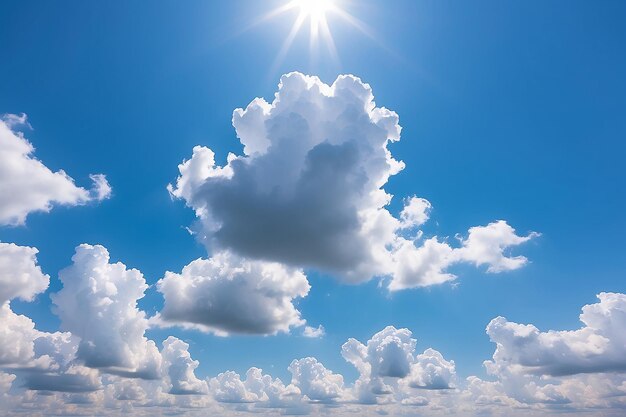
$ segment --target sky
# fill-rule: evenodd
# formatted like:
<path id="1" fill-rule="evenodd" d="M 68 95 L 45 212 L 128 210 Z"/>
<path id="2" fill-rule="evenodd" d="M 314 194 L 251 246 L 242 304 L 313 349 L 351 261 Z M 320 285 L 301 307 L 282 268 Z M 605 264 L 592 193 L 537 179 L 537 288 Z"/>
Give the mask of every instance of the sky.
<path id="1" fill-rule="evenodd" d="M 0 415 L 182 415 L 186 416 L 307 415 L 564 415 L 620 416 L 626 406 L 625 193 L 626 75 L 626 4 L 619 1 L 481 1 L 347 0 L 117 1 L 2 1 L 0 12 L 0 280 Z"/>

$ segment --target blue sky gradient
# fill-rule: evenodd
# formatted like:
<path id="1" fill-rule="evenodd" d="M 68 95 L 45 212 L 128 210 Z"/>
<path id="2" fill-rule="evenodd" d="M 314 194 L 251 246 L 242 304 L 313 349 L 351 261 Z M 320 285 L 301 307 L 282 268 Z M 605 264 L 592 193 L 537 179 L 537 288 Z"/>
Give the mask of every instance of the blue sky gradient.
<path id="1" fill-rule="evenodd" d="M 34 302 L 12 301 L 12 310 L 31 317 L 41 331 L 57 331 L 60 321 L 52 312 L 49 294 L 59 291 L 58 271 L 70 264 L 75 245 L 83 243 L 100 244 L 109 249 L 112 260 L 142 271 L 150 287 L 139 306 L 151 316 L 163 308 L 163 298 L 154 286 L 166 271 L 178 271 L 207 252 L 185 229 L 195 222 L 194 212 L 179 200 L 172 200 L 165 187 L 178 177 L 177 165 L 191 156 L 194 145 L 210 146 L 222 166 L 228 152 L 243 153 L 231 123 L 232 111 L 259 96 L 271 101 L 281 74 L 297 70 L 331 84 L 339 74 L 354 74 L 372 86 L 376 104 L 398 112 L 403 139 L 389 146 L 394 157 L 407 163 L 405 170 L 390 179 L 384 189 L 395 197 L 389 209 L 395 216 L 402 210 L 402 199 L 414 194 L 432 202 L 431 220 L 423 228 L 425 236 L 464 236 L 468 228 L 504 218 L 523 237 L 534 230 L 542 235 L 511 251 L 531 261 L 519 270 L 489 275 L 484 267 L 457 265 L 449 270 L 460 277 L 452 283 L 391 293 L 376 281 L 354 286 L 342 284 L 330 275 L 306 269 L 312 291 L 296 305 L 310 326 L 324 325 L 324 338 L 302 338 L 299 331 L 273 336 L 218 336 L 191 330 L 153 328 L 146 334 L 159 344 L 171 334 L 189 343 L 191 356 L 200 362 L 196 374 L 204 379 L 229 369 L 241 374 L 254 365 L 288 382 L 287 367 L 293 358 L 313 356 L 352 383 L 359 373 L 341 357 L 341 345 L 351 337 L 364 342 L 387 325 L 411 329 L 420 352 L 430 346 L 455 361 L 457 375 L 486 377 L 482 362 L 491 358 L 495 347 L 484 328 L 497 315 L 516 323 L 532 323 L 540 329 L 575 330 L 581 326 L 578 316 L 583 305 L 595 303 L 598 292 L 624 292 L 626 212 L 626 142 L 626 53 L 626 3 L 618 1 L 472 2 L 394 0 L 390 3 L 371 0 L 348 3 L 345 8 L 371 28 L 374 40 L 329 13 L 329 22 L 341 62 L 335 62 L 323 49 L 315 61 L 310 55 L 308 30 L 301 31 L 283 60 L 275 66 L 278 51 L 297 14 L 292 11 L 252 27 L 253 20 L 284 1 L 86 1 L 3 1 L 0 11 L 0 43 L 4 46 L 0 67 L 0 114 L 26 114 L 33 129 L 21 129 L 36 149 L 36 157 L 52 170 L 64 169 L 81 186 L 89 187 L 89 173 L 104 172 L 113 189 L 112 199 L 79 207 L 56 207 L 49 213 L 31 213 L 25 225 L 0 227 L 0 241 L 39 248 L 38 262 L 51 279 L 49 290 Z"/>

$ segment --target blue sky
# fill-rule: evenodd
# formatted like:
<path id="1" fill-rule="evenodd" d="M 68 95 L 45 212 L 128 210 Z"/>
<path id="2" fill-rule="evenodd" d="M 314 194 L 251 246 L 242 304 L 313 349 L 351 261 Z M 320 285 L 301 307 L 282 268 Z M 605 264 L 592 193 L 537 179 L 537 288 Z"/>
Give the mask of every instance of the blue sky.
<path id="1" fill-rule="evenodd" d="M 350 338 L 365 342 L 388 325 L 412 330 L 419 353 L 430 346 L 455 363 L 460 381 L 473 374 L 490 381 L 482 362 L 491 359 L 496 347 L 484 330 L 494 317 L 503 316 L 514 323 L 531 323 L 541 330 L 579 330 L 581 306 L 597 303 L 596 293 L 624 293 L 625 172 L 626 103 L 625 4 L 621 2 L 550 1 L 546 2 L 346 1 L 340 6 L 371 29 L 370 37 L 329 11 L 327 18 L 338 52 L 338 62 L 322 47 L 316 60 L 310 55 L 308 26 L 301 30 L 283 59 L 277 62 L 278 53 L 299 11 L 294 9 L 254 26 L 251 22 L 286 1 L 168 1 L 58 2 L 4 1 L 0 13 L 0 38 L 4 53 L 0 69 L 0 114 L 27 114 L 30 125 L 18 128 L 37 150 L 34 155 L 53 171 L 61 169 L 88 190 L 92 173 L 104 173 L 113 190 L 110 198 L 73 207 L 56 205 L 50 213 L 32 212 L 23 225 L 0 227 L 0 241 L 38 248 L 38 265 L 51 278 L 48 290 L 34 301 L 12 300 L 12 311 L 30 317 L 42 332 L 58 331 L 61 321 L 52 311 L 51 295 L 62 288 L 57 272 L 71 264 L 75 246 L 84 243 L 104 245 L 114 260 L 141 271 L 150 287 L 138 306 L 150 316 L 162 311 L 164 302 L 155 285 L 167 271 L 178 272 L 196 258 L 207 257 L 207 248 L 186 231 L 198 220 L 184 200 L 171 198 L 165 186 L 176 181 L 180 162 L 191 159 L 193 146 L 202 145 L 214 150 L 218 165 L 225 165 L 228 152 L 244 153 L 231 122 L 233 109 L 246 107 L 256 96 L 272 101 L 282 74 L 298 70 L 331 85 L 340 74 L 353 74 L 371 86 L 376 103 L 397 112 L 402 128 L 401 141 L 387 145 L 395 159 L 405 162 L 405 170 L 391 177 L 383 189 L 395 197 L 387 209 L 399 217 L 404 198 L 416 195 L 431 202 L 430 221 L 421 227 L 425 237 L 439 236 L 456 245 L 455 233 L 465 237 L 469 228 L 504 219 L 522 237 L 534 231 L 541 234 L 509 252 L 529 259 L 523 267 L 495 274 L 463 262 L 448 269 L 459 277 L 451 283 L 391 292 L 376 279 L 357 285 L 346 285 L 332 273 L 302 264 L 312 290 L 295 304 L 308 325 L 326 329 L 322 338 L 304 338 L 301 326 L 275 335 L 231 335 L 227 337 L 177 327 L 151 328 L 145 333 L 158 344 L 172 334 L 188 343 L 190 355 L 201 363 L 195 372 L 201 380 L 231 369 L 242 375 L 253 365 L 288 383 L 291 359 L 312 355 L 351 384 L 360 373 L 341 356 L 341 345 Z"/>

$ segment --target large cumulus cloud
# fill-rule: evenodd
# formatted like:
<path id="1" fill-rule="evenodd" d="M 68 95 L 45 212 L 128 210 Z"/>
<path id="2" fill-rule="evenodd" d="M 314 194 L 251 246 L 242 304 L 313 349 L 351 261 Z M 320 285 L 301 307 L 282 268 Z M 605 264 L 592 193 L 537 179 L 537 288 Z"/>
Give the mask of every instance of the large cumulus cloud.
<path id="1" fill-rule="evenodd" d="M 192 158 L 179 166 L 180 174 L 175 184 L 169 187 L 171 194 L 186 201 L 199 217 L 198 235 L 211 251 L 231 251 L 243 257 L 278 262 L 302 268 L 314 268 L 331 273 L 350 283 L 364 282 L 374 277 L 393 277 L 391 290 L 442 283 L 455 277 L 444 270 L 453 263 L 467 262 L 486 266 L 491 273 L 520 268 L 527 261 L 522 257 L 507 257 L 505 251 L 532 238 L 517 236 L 505 222 L 494 223 L 504 234 L 494 235 L 495 225 L 470 229 L 469 236 L 460 248 L 454 248 L 436 237 L 431 241 L 421 242 L 416 229 L 428 220 L 431 204 L 425 199 L 410 197 L 397 218 L 386 209 L 392 197 L 383 189 L 390 177 L 401 171 L 405 165 L 392 157 L 388 144 L 401 139 L 397 113 L 375 104 L 371 88 L 353 76 L 341 76 L 330 86 L 315 78 L 292 72 L 283 76 L 273 102 L 255 98 L 245 109 L 234 110 L 233 124 L 244 149 L 242 155 L 230 154 L 224 166 L 217 165 L 212 149 L 200 146 L 194 148 Z"/>
<path id="2" fill-rule="evenodd" d="M 137 309 L 137 301 L 143 297 L 145 291 L 148 287 L 140 271 L 126 268 L 122 263 L 109 263 L 109 254 L 105 247 L 84 244 L 77 247 L 75 254 L 72 258 L 73 264 L 60 272 L 59 276 L 64 288 L 51 296 L 55 306 L 54 310 L 61 320 L 61 328 L 80 338 L 77 356 L 86 366 L 125 376 L 151 379 L 160 377 L 161 356 L 154 342 L 147 339 L 144 334 L 149 325 L 144 312 Z"/>
<path id="3" fill-rule="evenodd" d="M 288 332 L 291 326 L 301 326 L 304 322 L 294 304 L 295 299 L 306 296 L 310 287 L 305 275 L 300 270 L 277 263 L 245 260 L 225 250 L 208 259 L 199 259 L 184 267 L 180 274 L 168 272 L 158 284 L 158 290 L 164 295 L 165 303 L 158 322 L 194 326 L 219 334 L 239 333 L 248 334 L 273 334 L 279 332 Z"/>
<path id="4" fill-rule="evenodd" d="M 95 186 L 90 190 L 76 186 L 73 179 L 62 170 L 54 172 L 33 156 L 34 146 L 19 132 L 14 130 L 17 126 L 26 124 L 26 116 L 6 115 L 0 118 L 0 225 L 15 225 L 24 223 L 28 214 L 35 211 L 49 212 L 54 204 L 75 205 L 101 200 L 110 197 L 111 189 L 104 175 L 98 174 L 90 176 Z"/>

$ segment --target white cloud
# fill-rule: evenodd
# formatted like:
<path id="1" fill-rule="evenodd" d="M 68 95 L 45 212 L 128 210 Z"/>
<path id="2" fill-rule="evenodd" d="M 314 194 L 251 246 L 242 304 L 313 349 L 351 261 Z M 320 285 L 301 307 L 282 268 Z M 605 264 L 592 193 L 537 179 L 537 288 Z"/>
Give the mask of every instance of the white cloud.
<path id="1" fill-rule="evenodd" d="M 26 116 L 6 115 L 0 119 L 0 225 L 19 225 L 24 223 L 29 213 L 37 211 L 49 212 L 54 204 L 71 205 L 78 205 L 108 197 L 110 193 L 110 188 L 104 175 L 98 174 L 91 177 L 94 182 L 94 189 L 90 191 L 74 184 L 74 180 L 61 170 L 54 172 L 33 156 L 34 148 L 30 142 L 19 132 L 12 130 L 17 126 L 26 124 Z"/>
<path id="2" fill-rule="evenodd" d="M 599 293 L 599 303 L 584 306 L 580 317 L 583 327 L 573 331 L 552 331 L 542 332 L 533 325 L 524 325 L 511 322 L 502 317 L 492 320 L 487 328 L 487 332 L 492 341 L 498 345 L 492 362 L 488 363 L 489 370 L 498 374 L 500 368 L 505 367 L 509 369 L 519 367 L 519 372 L 540 375 L 556 376 L 583 373 L 626 371 L 626 295 L 618 293 Z"/>
<path id="3" fill-rule="evenodd" d="M 488 267 L 487 271 L 493 273 L 518 269 L 527 263 L 527 259 L 522 256 L 509 257 L 504 254 L 508 248 L 520 245 L 539 235 L 538 233 L 533 232 L 526 236 L 520 236 L 516 235 L 515 230 L 504 221 L 500 220 L 483 227 L 474 227 L 470 228 L 468 238 L 461 240 L 462 246 L 458 251 L 459 258 L 466 262 L 472 262 L 478 266 L 487 265 Z"/>
<path id="4" fill-rule="evenodd" d="M 405 200 L 405 206 L 396 219 L 386 208 L 392 197 L 383 189 L 389 178 L 402 170 L 405 164 L 394 159 L 388 148 L 389 143 L 400 139 L 400 127 L 395 113 L 375 104 L 371 88 L 353 76 L 341 76 L 330 86 L 315 78 L 292 72 L 283 76 L 273 103 L 257 98 L 244 109 L 234 110 L 233 125 L 244 148 L 243 155 L 229 154 L 225 166 L 217 166 L 212 149 L 200 146 L 194 147 L 191 159 L 179 165 L 180 175 L 175 184 L 168 187 L 172 196 L 184 199 L 201 221 L 197 234 L 211 252 L 227 250 L 246 258 L 279 262 L 301 268 L 313 268 L 330 273 L 349 283 L 360 283 L 376 277 L 391 277 L 390 290 L 439 284 L 457 278 L 445 269 L 454 263 L 465 262 L 488 266 L 488 272 L 499 272 L 518 268 L 526 264 L 526 257 L 506 257 L 505 251 L 536 236 L 519 237 L 504 221 L 470 229 L 468 238 L 456 249 L 434 237 L 420 246 L 421 231 L 415 230 L 428 220 L 432 206 L 427 200 L 414 196 Z"/>
<path id="5" fill-rule="evenodd" d="M 281 380 L 265 374 L 258 368 L 250 368 L 246 374 L 246 379 L 242 381 L 237 373 L 230 371 L 220 374 L 216 377 L 210 379 L 209 384 L 211 393 L 216 400 L 223 403 L 238 404 L 252 404 L 253 408 L 246 407 L 245 410 L 251 410 L 263 408 L 278 408 L 292 411 L 286 414 L 292 413 L 301 414 L 307 407 L 302 401 L 300 390 L 292 385 L 285 386 Z"/>
<path id="6" fill-rule="evenodd" d="M 413 196 L 405 201 L 405 205 L 400 214 L 401 227 L 406 229 L 421 226 L 429 220 L 430 212 L 432 205 L 428 200 L 414 196 Z"/>
<path id="7" fill-rule="evenodd" d="M 307 396 L 311 401 L 323 403 L 330 403 L 334 402 L 342 395 L 344 382 L 342 375 L 336 374 L 326 368 L 315 358 L 310 357 L 292 361 L 288 369 L 292 375 L 291 384 L 299 388 L 302 394 Z"/>
<path id="8" fill-rule="evenodd" d="M 392 401 L 394 397 L 408 405 L 416 405 L 415 396 L 410 392 L 410 388 L 416 388 L 432 390 L 439 390 L 452 388 L 456 377 L 455 365 L 453 361 L 446 361 L 438 351 L 429 348 L 422 354 L 416 356 L 415 351 L 417 340 L 413 339 L 411 331 L 407 329 L 397 329 L 391 325 L 376 334 L 365 344 L 350 338 L 342 347 L 342 356 L 358 369 L 359 377 L 353 388 L 355 401 L 367 404 L 377 403 L 381 401 L 380 396 L 389 396 L 385 401 Z M 420 396 L 417 405 L 424 403 Z"/>
<path id="9" fill-rule="evenodd" d="M 137 309 L 137 301 L 143 297 L 145 291 L 148 287 L 143 276 L 137 269 L 127 269 L 123 263 L 109 264 L 109 252 L 103 247 L 83 244 L 76 248 L 76 252 L 72 259 L 73 264 L 60 272 L 59 276 L 64 288 L 51 296 L 55 306 L 54 310 L 61 320 L 61 328 L 81 338 L 77 356 L 88 367 L 100 369 L 107 372 L 132 377 L 151 379 L 160 377 L 161 356 L 154 342 L 146 338 L 144 334 L 149 325 L 144 312 Z"/>
<path id="10" fill-rule="evenodd" d="M 324 326 L 320 325 L 316 328 L 308 326 L 305 326 L 302 335 L 307 338 L 320 338 L 324 336 L 325 335 L 325 331 Z"/>
<path id="11" fill-rule="evenodd" d="M 494 405 L 537 410 L 556 410 L 560 413 L 603 410 L 609 415 L 618 410 L 623 410 L 626 402 L 626 295 L 617 293 L 600 293 L 598 303 L 584 306 L 580 318 L 584 325 L 579 330 L 542 332 L 534 326 L 514 323 L 500 317 L 491 321 L 487 328 L 487 333 L 496 346 L 492 360 L 485 362 L 486 370 L 498 380 L 489 382 L 470 376 L 465 394 L 476 406 L 487 407 Z"/>
<path id="12" fill-rule="evenodd" d="M 35 328 L 35 324 L 26 316 L 15 314 L 11 309 L 9 303 L 4 303 L 0 308 L 0 341 L 0 365 L 9 367 L 22 366 L 29 363 L 34 357 L 34 339 L 39 335 Z"/>
<path id="13" fill-rule="evenodd" d="M 440 390 L 453 388 L 456 377 L 455 361 L 447 361 L 441 353 L 429 347 L 424 353 L 417 355 L 414 362 L 411 366 L 410 374 L 408 378 L 410 387 L 415 388 Z"/>
<path id="14" fill-rule="evenodd" d="M 45 291 L 49 284 L 49 276 L 43 273 L 37 262 L 36 256 L 38 252 L 37 248 L 18 246 L 11 243 L 4 243 L 0 242 L 0 305 L 12 299 L 17 298 L 27 301 L 32 301 L 36 295 Z"/>
<path id="15" fill-rule="evenodd" d="M 170 335 L 163 343 L 163 347 L 162 354 L 165 366 L 171 385 L 170 393 L 176 395 L 193 395 L 206 394 L 208 391 L 207 383 L 197 378 L 194 372 L 199 365 L 199 362 L 192 359 L 188 349 L 190 345 Z"/>
<path id="16" fill-rule="evenodd" d="M 446 270 L 453 265 L 463 263 L 471 263 L 477 266 L 487 265 L 487 272 L 496 273 L 518 269 L 527 263 L 527 259 L 522 256 L 508 256 L 506 252 L 510 249 L 526 242 L 539 235 L 533 232 L 526 236 L 518 236 L 514 229 L 504 221 L 500 220 L 484 226 L 478 226 L 470 228 L 466 239 L 460 238 L 460 247 L 456 248 L 445 242 L 440 241 L 437 237 L 426 239 L 420 246 L 416 245 L 417 241 L 406 239 L 398 238 L 393 252 L 394 264 L 394 271 L 389 286 L 390 291 L 395 291 L 409 288 L 430 286 L 454 280 L 458 277 Z"/>
<path id="17" fill-rule="evenodd" d="M 341 77 L 330 87 L 318 79 L 294 73 L 282 77 L 279 91 L 272 105 L 256 98 L 245 110 L 235 110 L 233 124 L 244 147 L 244 155 L 231 157 L 225 167 L 215 166 L 213 152 L 206 148 L 196 146 L 192 159 L 182 164 L 176 185 L 170 188 L 173 195 L 185 199 L 201 218 L 207 245 L 211 248 L 227 248 L 243 256 L 301 266 L 309 266 L 338 273 L 353 281 L 364 281 L 381 272 L 375 252 L 386 252 L 384 245 L 390 238 L 381 234 L 392 233 L 396 222 L 383 208 L 391 198 L 381 188 L 390 176 L 401 170 L 402 164 L 394 160 L 386 148 L 388 142 L 398 140 L 400 130 L 396 113 L 375 106 L 370 88 L 352 76 Z"/>
<path id="18" fill-rule="evenodd" d="M 198 259 L 184 267 L 181 274 L 167 272 L 165 276 L 158 284 L 158 289 L 165 297 L 165 304 L 159 319 L 166 324 L 194 325 L 204 330 L 213 332 L 221 335 L 233 333 L 256 334 L 274 334 L 278 332 L 288 332 L 291 327 L 304 325 L 300 313 L 294 305 L 294 300 L 307 295 L 310 287 L 305 275 L 299 270 L 287 267 L 277 263 L 245 260 L 229 252 L 220 252 L 208 259 Z"/>
<path id="19" fill-rule="evenodd" d="M 112 188 L 108 182 L 104 174 L 92 174 L 88 177 L 90 177 L 94 184 L 93 189 L 89 192 L 93 200 L 100 201 L 110 198 L 112 193 Z"/>
<path id="20" fill-rule="evenodd" d="M 37 262 L 36 256 L 38 252 L 37 248 L 19 246 L 0 242 L 0 365 L 12 367 L 20 367 L 27 366 L 35 358 L 34 341 L 40 335 L 31 319 L 25 316 L 16 314 L 11 310 L 10 301 L 17 298 L 27 301 L 32 301 L 36 295 L 45 291 L 49 284 L 49 276 L 43 273 Z"/>

